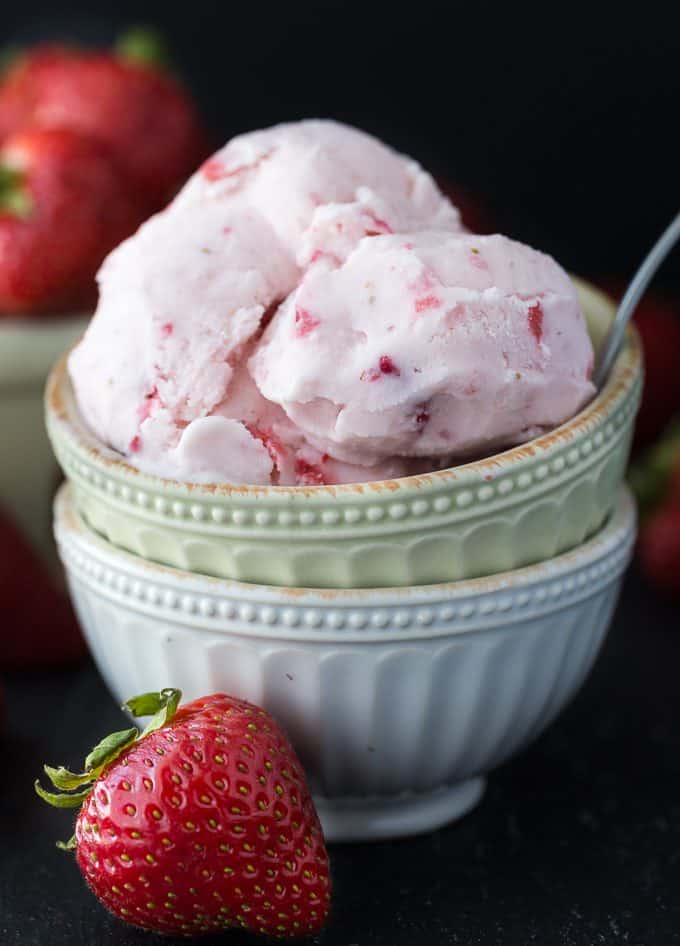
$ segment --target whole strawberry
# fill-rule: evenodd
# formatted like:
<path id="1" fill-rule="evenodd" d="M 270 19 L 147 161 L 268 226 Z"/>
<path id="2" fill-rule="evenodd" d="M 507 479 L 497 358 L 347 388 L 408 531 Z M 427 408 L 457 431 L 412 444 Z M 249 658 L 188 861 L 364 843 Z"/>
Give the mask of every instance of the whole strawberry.
<path id="1" fill-rule="evenodd" d="M 0 670 L 19 670 L 65 664 L 84 656 L 86 648 L 66 592 L 56 587 L 46 567 L 39 559 L 17 527 L 0 508 L 0 631 Z"/>
<path id="2" fill-rule="evenodd" d="M 640 538 L 640 553 L 643 570 L 652 583 L 661 590 L 680 598 L 680 496 L 660 507 L 643 526 Z"/>
<path id="3" fill-rule="evenodd" d="M 238 927 L 279 937 L 304 935 L 318 931 L 326 920 L 330 898 L 329 865 L 319 822 L 299 763 L 284 733 L 266 712 L 242 700 L 221 694 L 205 697 L 178 708 L 181 692 L 168 689 L 134 698 L 124 706 L 136 716 L 156 714 L 141 735 L 134 728 L 108 737 L 88 757 L 82 774 L 44 767 L 54 786 L 67 794 L 49 794 L 36 783 L 38 794 L 56 807 L 82 807 L 76 821 L 75 835 L 65 847 L 75 848 L 79 865 L 90 888 L 110 911 L 127 922 L 160 932 L 187 935 Z"/>
<path id="4" fill-rule="evenodd" d="M 636 423 L 636 445 L 652 444 L 676 414 L 680 414 L 680 373 L 677 369 L 677 353 L 680 348 L 680 302 L 649 293 L 641 302 L 635 315 L 635 324 L 641 336 L 645 363 L 645 383 L 642 400 Z"/>
<path id="5" fill-rule="evenodd" d="M 0 146 L 0 316 L 42 311 L 57 312 L 91 305 L 96 295 L 94 276 L 104 257 L 142 221 L 141 211 L 129 193 L 129 185 L 105 146 L 95 139 L 71 130 L 32 127 L 12 135 Z"/>
<path id="6" fill-rule="evenodd" d="M 128 44 L 125 49 L 133 48 L 134 56 L 106 51 L 74 49 L 56 46 L 39 46 L 16 61 L 0 85 L 0 139 L 28 124 L 54 128 L 69 128 L 85 132 L 105 143 L 134 186 L 137 200 L 145 204 L 148 213 L 159 209 L 175 192 L 206 154 L 206 136 L 192 100 L 185 90 L 164 70 L 142 60 L 138 44 Z"/>

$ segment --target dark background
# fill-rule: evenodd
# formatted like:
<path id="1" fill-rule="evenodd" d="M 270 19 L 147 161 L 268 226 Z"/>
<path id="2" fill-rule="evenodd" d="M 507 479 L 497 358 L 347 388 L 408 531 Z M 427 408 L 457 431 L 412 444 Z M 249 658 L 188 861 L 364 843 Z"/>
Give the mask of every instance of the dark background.
<path id="1" fill-rule="evenodd" d="M 190 82 L 220 143 L 238 132 L 300 117 L 332 117 L 359 125 L 418 158 L 431 171 L 441 173 L 487 205 L 493 227 L 550 252 L 566 267 L 587 277 L 628 276 L 679 205 L 680 18 L 673 3 L 543 3 L 408 0 L 349 2 L 334 0 L 185 2 L 118 0 L 104 4 L 4 0 L 0 25 L 0 40 L 19 43 L 45 37 L 107 42 L 132 23 L 157 24 L 166 34 L 178 71 Z M 678 284 L 678 253 L 661 278 Z"/>
<path id="2" fill-rule="evenodd" d="M 678 125 L 680 106 L 680 28 L 669 4 L 592 4 L 443 3 L 235 2 L 69 3 L 4 0 L 0 5 L 0 42 L 22 44 L 45 38 L 107 43 L 132 23 L 156 24 L 165 32 L 176 66 L 195 92 L 219 144 L 237 132 L 304 116 L 330 116 L 370 130 L 448 180 L 500 230 L 554 254 L 566 268 L 596 280 L 627 278 L 680 204 Z M 483 805 L 461 823 L 418 840 L 332 849 L 336 905 L 329 930 L 316 941 L 324 946 L 529 946 L 673 946 L 680 943 L 680 632 L 677 608 L 631 573 L 605 649 L 582 694 L 535 746 L 492 775 Z M 102 733 L 121 727 L 120 716 L 92 665 L 74 671 L 7 676 L 0 807 L 0 945 L 10 946 L 137 946 L 176 943 L 128 929 L 108 916 L 86 891 L 74 864 L 51 843 L 68 835 L 69 814 L 50 811 L 33 797 L 30 786 L 43 761 L 76 763 Z M 660 284 L 680 288 L 680 255 L 676 252 L 661 274 Z M 257 942 L 237 934 L 221 941 L 235 945 Z"/>

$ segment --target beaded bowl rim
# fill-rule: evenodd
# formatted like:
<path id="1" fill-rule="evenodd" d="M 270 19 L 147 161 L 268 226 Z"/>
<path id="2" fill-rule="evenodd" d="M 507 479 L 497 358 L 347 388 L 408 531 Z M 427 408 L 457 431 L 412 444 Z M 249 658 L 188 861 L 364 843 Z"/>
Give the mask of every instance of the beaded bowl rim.
<path id="1" fill-rule="evenodd" d="M 153 495 L 169 495 L 195 501 L 268 500 L 276 503 L 305 500 L 332 502 L 347 500 L 374 500 L 398 494 L 469 483 L 483 486 L 501 474 L 535 460 L 549 460 L 552 454 L 570 446 L 615 412 L 640 379 L 642 368 L 641 342 L 635 328 L 629 327 L 624 345 L 602 390 L 575 416 L 545 434 L 521 444 L 483 458 L 440 470 L 393 479 L 333 485 L 287 486 L 218 483 L 200 484 L 158 477 L 138 470 L 101 442 L 86 426 L 79 414 L 67 368 L 68 351 L 55 364 L 47 382 L 45 400 L 48 430 L 55 440 L 66 444 L 68 450 L 120 482 L 127 483 L 131 491 L 145 491 Z M 613 310 L 613 305 L 607 296 L 585 282 L 579 281 L 584 290 Z"/>
<path id="2" fill-rule="evenodd" d="M 64 483 L 55 498 L 55 530 L 62 560 L 70 573 L 131 610 L 187 622 L 193 629 L 254 636 L 306 640 L 379 641 L 387 639 L 411 639 L 509 628 L 514 624 L 575 604 L 615 581 L 625 569 L 632 554 L 636 528 L 636 507 L 628 489 L 622 486 L 612 515 L 598 533 L 578 547 L 547 560 L 489 576 L 433 584 L 358 589 L 293 587 L 257 584 L 189 572 L 136 556 L 115 546 L 89 528 L 75 506 L 72 485 Z"/>

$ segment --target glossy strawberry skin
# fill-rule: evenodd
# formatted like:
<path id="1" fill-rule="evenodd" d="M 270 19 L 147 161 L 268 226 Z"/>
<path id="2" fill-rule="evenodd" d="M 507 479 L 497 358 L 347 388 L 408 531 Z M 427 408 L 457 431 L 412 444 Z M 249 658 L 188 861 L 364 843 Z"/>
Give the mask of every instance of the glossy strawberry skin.
<path id="1" fill-rule="evenodd" d="M 171 723 L 127 749 L 98 779 L 76 822 L 77 859 L 89 886 L 110 911 L 127 922 L 153 930 L 183 935 L 209 932 L 234 926 L 274 936 L 300 936 L 319 931 L 327 916 L 330 893 L 329 867 L 320 826 L 299 764 L 284 734 L 267 713 L 243 701 L 219 694 L 181 706 Z"/>
<path id="2" fill-rule="evenodd" d="M 104 146 L 94 139 L 66 129 L 29 128 L 11 136 L 0 147 L 0 166 L 17 176 L 18 184 L 27 206 L 24 212 L 0 211 L 0 316 L 39 312 L 56 313 L 90 306 L 96 298 L 95 274 L 105 256 L 143 220 L 141 210 L 129 193 L 129 185 Z"/>
<path id="3" fill-rule="evenodd" d="M 137 200 L 146 204 L 147 213 L 159 209 L 174 193 L 205 156 L 208 149 L 207 138 L 193 102 L 186 92 L 169 74 L 153 67 L 124 60 L 108 52 L 70 49 L 56 46 L 36 47 L 10 69 L 0 87 L 0 139 L 29 123 L 45 127 L 70 128 L 84 132 L 105 143 L 135 187 Z"/>

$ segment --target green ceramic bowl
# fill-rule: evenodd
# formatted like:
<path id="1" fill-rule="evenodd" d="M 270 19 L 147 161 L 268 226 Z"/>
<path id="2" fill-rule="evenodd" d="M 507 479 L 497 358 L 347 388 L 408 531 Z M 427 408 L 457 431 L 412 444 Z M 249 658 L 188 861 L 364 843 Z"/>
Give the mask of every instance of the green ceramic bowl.
<path id="1" fill-rule="evenodd" d="M 52 502 L 59 475 L 45 430 L 43 400 L 45 381 L 56 358 L 82 334 L 87 323 L 85 315 L 81 317 L 13 320 L 0 318 L 0 430 L 2 434 L 2 448 L 0 452 L 0 502 L 16 519 L 36 550 L 49 562 L 56 561 L 52 531 Z"/>
<path id="2" fill-rule="evenodd" d="M 544 560 L 575 547 L 597 531 L 611 511 L 626 466 L 642 380 L 641 350 L 636 335 L 630 332 L 605 389 L 573 419 L 548 434 L 483 460 L 420 476 L 356 485 L 302 487 L 202 486 L 155 478 L 137 471 L 95 439 L 80 420 L 63 358 L 49 379 L 46 397 L 48 430 L 63 471 L 72 483 L 76 506 L 90 526 L 116 546 L 151 560 L 197 573 L 266 584 L 327 588 L 419 585 L 488 575 Z M 589 286 L 578 284 L 596 346 L 615 311 L 609 299 Z"/>

